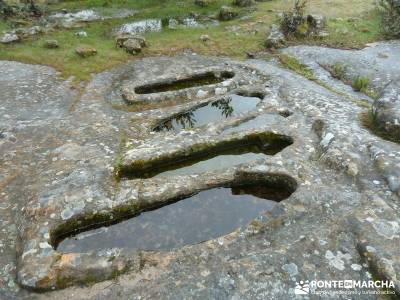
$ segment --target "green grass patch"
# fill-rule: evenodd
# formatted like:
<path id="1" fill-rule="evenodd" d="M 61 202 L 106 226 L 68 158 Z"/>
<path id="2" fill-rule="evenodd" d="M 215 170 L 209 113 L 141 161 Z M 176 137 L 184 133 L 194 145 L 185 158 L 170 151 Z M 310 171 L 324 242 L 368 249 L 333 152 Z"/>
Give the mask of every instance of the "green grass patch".
<path id="1" fill-rule="evenodd" d="M 353 18 L 343 19 L 329 19 L 327 23 L 329 35 L 322 41 L 327 45 L 332 47 L 351 48 L 360 48 L 369 43 L 383 39 L 380 29 L 380 18 L 378 13 L 375 9 L 371 11 Z"/>
<path id="2" fill-rule="evenodd" d="M 0 19 L 0 33 L 9 29 L 9 26 L 7 22 L 3 20 Z"/>
<path id="3" fill-rule="evenodd" d="M 50 5 L 50 11 L 56 11 L 61 9 L 76 10 L 95 8 L 100 10 L 105 14 L 109 14 L 118 9 L 133 9 L 138 12 L 131 18 L 89 23 L 83 30 L 87 31 L 88 38 L 79 38 L 73 34 L 80 29 L 63 29 L 16 44 L 10 45 L 0 45 L 0 59 L 7 60 L 15 60 L 28 63 L 49 65 L 60 71 L 64 77 L 74 76 L 77 81 L 90 79 L 92 73 L 97 73 L 131 60 L 139 59 L 145 56 L 164 55 L 174 55 L 180 53 L 186 49 L 191 49 L 200 54 L 218 56 L 229 56 L 237 59 L 245 58 L 245 52 L 254 52 L 265 51 L 264 43 L 269 26 L 276 21 L 277 12 L 293 8 L 291 2 L 276 0 L 257 3 L 256 10 L 240 9 L 240 16 L 247 15 L 245 19 L 237 19 L 207 28 L 167 29 L 162 32 L 144 34 L 149 46 L 143 50 L 142 54 L 133 56 L 115 47 L 112 29 L 122 24 L 149 18 L 161 18 L 187 16 L 192 12 L 204 15 L 216 15 L 222 5 L 232 5 L 232 0 L 216 0 L 212 5 L 203 8 L 196 6 L 192 0 L 173 1 L 169 0 L 118 0 L 114 1 L 106 0 L 92 0 L 74 1 L 70 0 Z M 306 13 L 320 13 L 328 18 L 328 36 L 324 38 L 311 38 L 293 39 L 287 44 L 308 44 L 347 48 L 359 48 L 367 43 L 381 39 L 379 28 L 379 16 L 372 8 L 373 0 L 355 0 L 351 2 L 344 0 L 336 0 L 335 5 L 329 4 L 322 0 L 310 0 Z M 281 57 L 281 62 L 291 69 L 314 81 L 311 71 L 287 57 Z M 75 54 L 75 48 L 81 45 L 85 45 L 96 48 L 98 53 L 95 57 L 81 58 Z M 46 49 L 42 46 L 47 39 L 56 39 L 60 44 L 60 49 Z M 6 22 L 0 20 L 0 31 L 10 27 Z M 199 40 L 202 34 L 210 35 L 210 40 L 206 42 Z M 240 28 L 234 32 L 225 28 L 230 26 Z M 344 19 L 337 19 L 342 15 Z M 357 17 L 349 20 L 348 17 Z"/>
<path id="4" fill-rule="evenodd" d="M 84 30 L 88 33 L 88 37 L 84 38 L 78 37 L 74 34 L 77 30 L 60 30 L 22 43 L 18 43 L 10 45 L 0 46 L 0 59 L 21 61 L 36 64 L 42 64 L 54 67 L 61 72 L 66 77 L 75 76 L 76 80 L 89 80 L 91 73 L 99 72 L 114 66 L 131 58 L 131 56 L 120 49 L 116 48 L 114 40 L 110 35 L 107 24 L 102 23 L 94 23 L 87 26 Z M 79 57 L 75 52 L 75 48 L 82 45 L 92 46 L 98 50 L 98 54 L 92 57 L 84 58 Z M 58 41 L 60 48 L 56 49 L 47 49 L 43 47 L 46 39 L 54 39 Z"/>
<path id="5" fill-rule="evenodd" d="M 20 43 L 9 45 L 0 45 L 0 59 L 21 61 L 36 64 L 42 64 L 52 66 L 62 73 L 64 77 L 74 76 L 77 81 L 85 81 L 90 79 L 92 73 L 97 73 L 133 59 L 139 59 L 144 56 L 169 55 L 180 53 L 186 49 L 191 49 L 199 54 L 228 56 L 238 58 L 245 58 L 245 51 L 254 51 L 262 49 L 263 40 L 264 36 L 260 34 L 256 35 L 241 34 L 237 35 L 225 31 L 223 25 L 211 27 L 211 29 L 201 28 L 166 29 L 161 32 L 149 33 L 145 35 L 149 46 L 143 50 L 142 54 L 134 56 L 115 46 L 115 41 L 112 35 L 112 29 L 123 22 L 120 20 L 89 23 L 84 29 L 88 34 L 87 38 L 77 37 L 74 33 L 79 30 L 70 30 L 64 29 Z M 87 58 L 81 58 L 75 52 L 75 48 L 82 45 L 97 48 L 98 54 Z M 60 47 L 56 49 L 44 49 L 44 44 L 47 39 L 54 39 L 58 41 Z M 210 41 L 204 42 L 199 39 L 202 34 L 210 35 Z"/>
<path id="6" fill-rule="evenodd" d="M 369 78 L 362 76 L 356 76 L 358 77 L 354 78 L 352 84 L 351 84 L 353 89 L 358 92 L 361 92 L 374 99 L 377 99 L 379 95 L 378 96 L 378 92 L 369 86 Z"/>
<path id="7" fill-rule="evenodd" d="M 151 33 L 147 35 L 150 46 L 146 51 L 148 54 L 159 55 L 172 54 L 183 51 L 185 49 L 191 49 L 200 54 L 208 55 L 227 56 L 238 58 L 245 58 L 245 51 L 255 51 L 261 48 L 263 43 L 263 35 L 258 35 L 238 34 L 230 33 L 225 31 L 223 26 L 216 26 L 210 30 L 198 28 L 191 28 L 180 30 L 165 30 L 164 32 L 156 33 Z M 201 41 L 199 37 L 203 34 L 209 34 L 210 40 L 206 42 Z"/>
<path id="8" fill-rule="evenodd" d="M 284 54 L 278 54 L 277 56 L 280 62 L 287 68 L 310 80 L 314 81 L 318 81 L 317 80 L 313 73 L 308 67 L 303 64 L 302 64 L 295 58 L 291 56 Z"/>
<path id="9" fill-rule="evenodd" d="M 161 55 L 173 55 L 181 52 L 186 49 L 191 49 L 199 54 L 212 55 L 221 55 L 235 57 L 245 57 L 245 52 L 258 50 L 262 48 L 263 35 L 253 36 L 246 34 L 235 35 L 224 31 L 224 26 L 235 23 L 235 21 L 225 22 L 218 26 L 213 26 L 209 28 L 195 28 L 165 29 L 161 32 L 144 34 L 150 46 L 145 49 L 141 55 L 133 56 L 116 47 L 112 31 L 116 27 L 125 23 L 141 20 L 147 18 L 161 18 L 181 16 L 188 16 L 190 12 L 202 13 L 211 12 L 217 13 L 220 6 L 231 2 L 224 0 L 218 0 L 211 6 L 204 8 L 195 6 L 193 1 L 185 1 L 181 2 L 153 0 L 147 1 L 113 1 L 103 7 L 104 1 L 92 0 L 88 1 L 67 1 L 54 5 L 50 5 L 51 9 L 80 9 L 92 7 L 98 7 L 102 9 L 127 8 L 143 9 L 133 17 L 125 19 L 106 20 L 101 22 L 93 22 L 81 29 L 61 29 L 45 35 L 37 36 L 23 42 L 10 45 L 0 45 L 0 60 L 14 60 L 28 63 L 49 65 L 61 72 L 64 77 L 74 76 L 76 81 L 86 81 L 90 79 L 91 74 L 100 72 L 130 60 L 139 59 L 144 56 Z M 97 48 L 98 54 L 87 58 L 82 58 L 76 55 L 75 48 L 82 45 Z M 43 45 L 47 39 L 54 39 L 58 41 L 60 46 L 58 49 L 46 49 Z M 88 37 L 84 38 L 75 36 L 74 33 L 82 29 L 88 33 Z M 211 39 L 205 43 L 199 39 L 202 34 L 208 34 Z M 1 23 L 5 29 L 7 24 Z"/>
<path id="10" fill-rule="evenodd" d="M 335 18 L 327 19 L 327 25 L 325 30 L 328 36 L 318 37 L 304 37 L 292 36 L 288 41 L 288 46 L 302 44 L 324 46 L 333 48 L 352 49 L 362 49 L 366 44 L 385 39 L 380 29 L 380 18 L 376 10 L 374 10 L 352 18 L 345 19 L 343 18 Z"/>
<path id="11" fill-rule="evenodd" d="M 295 58 L 291 56 L 281 53 L 276 55 L 279 60 L 283 66 L 308 79 L 314 82 L 328 90 L 345 98 L 352 102 L 356 105 L 363 108 L 370 108 L 371 106 L 368 100 L 360 100 L 353 97 L 341 91 L 336 89 L 324 82 L 315 77 L 312 71 L 308 67 L 301 63 Z M 365 89 L 365 93 L 371 97 L 374 91 L 370 89 Z"/>
<path id="12" fill-rule="evenodd" d="M 185 1 L 165 0 L 162 1 L 158 0 L 112 0 L 114 1 L 106 0 L 85 0 L 81 1 L 63 1 L 49 6 L 50 11 L 56 11 L 63 9 L 72 10 L 72 11 L 92 8 L 108 10 L 113 9 L 130 9 L 137 10 L 141 17 L 155 17 L 188 15 L 192 11 L 199 13 L 213 13 L 223 5 L 231 5 L 233 1 L 227 0 L 216 0 L 210 5 L 206 7 L 200 7 L 194 4 L 194 0 Z"/>
<path id="13" fill-rule="evenodd" d="M 329 66 L 328 67 L 330 73 L 332 77 L 342 81 L 345 81 L 346 79 L 345 67 L 341 64 L 340 63 L 336 63 L 336 64 Z"/>
<path id="14" fill-rule="evenodd" d="M 369 78 L 362 76 L 358 76 L 353 79 L 352 86 L 353 90 L 359 92 L 365 92 L 368 88 L 369 82 Z"/>
<path id="15" fill-rule="evenodd" d="M 379 95 L 378 92 L 369 86 L 369 81 L 368 77 L 358 76 L 352 79 L 347 76 L 346 71 L 346 67 L 340 63 L 335 63 L 337 64 L 323 66 L 330 73 L 332 77 L 337 79 L 348 85 L 351 85 L 354 91 L 361 92 L 373 99 L 377 99 Z"/>

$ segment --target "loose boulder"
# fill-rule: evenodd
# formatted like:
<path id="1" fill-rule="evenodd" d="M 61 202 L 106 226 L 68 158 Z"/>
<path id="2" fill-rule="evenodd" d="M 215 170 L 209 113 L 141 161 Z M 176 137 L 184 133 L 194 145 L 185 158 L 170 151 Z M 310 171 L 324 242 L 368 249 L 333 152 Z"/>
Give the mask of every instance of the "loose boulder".
<path id="1" fill-rule="evenodd" d="M 200 39 L 202 42 L 206 42 L 210 40 L 210 39 L 209 35 L 205 34 L 204 34 L 200 36 Z"/>
<path id="2" fill-rule="evenodd" d="M 9 43 L 21 41 L 27 38 L 43 33 L 48 32 L 48 29 L 45 28 L 40 26 L 31 26 L 33 27 L 23 28 L 18 28 L 4 33 L 0 38 L 0 43 L 7 44 Z"/>
<path id="3" fill-rule="evenodd" d="M 80 37 L 87 37 L 88 35 L 86 31 L 79 31 L 75 33 L 75 36 Z"/>
<path id="4" fill-rule="evenodd" d="M 140 53 L 142 49 L 142 47 L 139 40 L 135 39 L 128 39 L 123 43 L 123 47 L 126 51 L 127 52 L 132 54 L 133 55 Z"/>
<path id="5" fill-rule="evenodd" d="M 20 37 L 17 34 L 13 33 L 5 33 L 0 39 L 0 43 L 5 44 L 7 44 L 20 41 Z"/>
<path id="6" fill-rule="evenodd" d="M 117 36 L 116 41 L 116 46 L 124 49 L 129 53 L 133 54 L 133 55 L 137 54 L 141 52 L 142 48 L 146 47 L 146 41 L 144 37 L 127 34 L 122 34 Z"/>
<path id="7" fill-rule="evenodd" d="M 238 14 L 233 8 L 226 6 L 222 6 L 219 13 L 219 20 L 224 21 L 232 20 L 238 16 Z"/>
<path id="8" fill-rule="evenodd" d="M 44 47 L 50 49 L 54 49 L 59 48 L 59 44 L 57 40 L 46 40 L 44 44 Z"/>
<path id="9" fill-rule="evenodd" d="M 95 48 L 86 46 L 80 46 L 76 48 L 75 51 L 80 57 L 84 58 L 96 55 L 97 54 L 97 50 Z"/>
<path id="10" fill-rule="evenodd" d="M 7 17 L 15 17 L 15 16 L 19 17 L 40 16 L 44 14 L 46 10 L 48 0 L 33 0 L 29 1 L 19 0 L 0 0 L 0 16 Z"/>

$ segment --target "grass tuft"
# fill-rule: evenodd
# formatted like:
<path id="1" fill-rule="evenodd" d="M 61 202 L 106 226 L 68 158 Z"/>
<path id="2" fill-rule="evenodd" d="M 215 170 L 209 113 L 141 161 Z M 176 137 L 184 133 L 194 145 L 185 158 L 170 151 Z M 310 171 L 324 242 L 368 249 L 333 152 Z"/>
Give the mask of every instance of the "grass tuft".
<path id="1" fill-rule="evenodd" d="M 352 84 L 352 89 L 353 87 L 354 91 L 361 92 L 365 92 L 368 88 L 369 83 L 369 79 L 366 77 L 360 76 L 358 76 L 354 78 Z"/>
<path id="2" fill-rule="evenodd" d="M 383 139 L 396 143 L 400 143 L 400 139 L 397 139 L 392 136 L 388 134 L 378 126 L 375 116 L 370 109 L 369 111 L 361 113 L 360 118 L 360 120 L 363 126 L 367 129 L 373 134 L 382 138 Z"/>
<path id="3" fill-rule="evenodd" d="M 329 67 L 329 71 L 332 77 L 342 81 L 345 81 L 346 79 L 345 68 L 342 64 L 338 63 L 335 64 Z"/>
<path id="4" fill-rule="evenodd" d="M 314 81 L 318 81 L 317 80 L 313 73 L 308 67 L 303 64 L 302 64 L 295 58 L 291 56 L 284 54 L 278 54 L 277 56 L 280 62 L 287 68 L 310 80 Z"/>

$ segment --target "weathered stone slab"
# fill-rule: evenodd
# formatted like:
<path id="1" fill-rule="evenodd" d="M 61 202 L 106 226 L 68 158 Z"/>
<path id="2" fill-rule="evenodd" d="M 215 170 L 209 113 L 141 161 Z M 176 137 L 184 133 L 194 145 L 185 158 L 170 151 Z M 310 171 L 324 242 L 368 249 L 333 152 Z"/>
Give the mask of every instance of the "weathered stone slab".
<path id="1" fill-rule="evenodd" d="M 185 58 L 179 60 L 160 58 L 153 60 L 145 59 L 138 63 L 128 79 L 125 79 L 121 85 L 122 95 L 127 104 L 157 102 L 180 99 L 185 99 L 188 101 L 204 98 L 204 94 L 209 96 L 216 95 L 223 95 L 231 90 L 244 85 L 261 83 L 260 76 L 256 74 L 254 70 L 249 70 L 246 66 L 235 65 L 223 60 L 212 59 L 205 61 L 195 55 L 189 59 Z"/>
<path id="2" fill-rule="evenodd" d="M 189 54 L 181 57 L 145 59 L 96 75 L 78 99 L 68 83 L 59 81 L 51 68 L 0 61 L 0 89 L 2 93 L 0 128 L 1 173 L 0 232 L 0 292 L 8 298 L 68 299 L 72 297 L 94 299 L 132 298 L 271 299 L 294 299 L 295 282 L 302 280 L 369 280 L 374 275 L 394 281 L 396 291 L 400 290 L 397 275 L 399 267 L 399 196 L 395 186 L 395 165 L 399 157 L 399 145 L 384 140 L 370 133 L 355 116 L 364 110 L 346 97 L 280 67 L 274 63 L 254 60 L 244 63 L 212 59 Z M 99 222 L 108 222 L 122 216 L 132 216 L 143 210 L 164 205 L 173 199 L 185 197 L 202 190 L 246 182 L 266 182 L 284 180 L 295 187 L 295 192 L 287 199 L 281 202 L 269 213 L 263 214 L 249 224 L 225 236 L 202 243 L 168 251 L 132 251 L 116 248 L 86 253 L 62 253 L 55 250 L 58 238 Z M 237 116 L 177 134 L 173 132 L 152 132 L 153 127 L 163 120 L 220 97 L 214 93 L 166 106 L 135 112 L 115 108 L 113 99 L 122 99 L 121 86 L 130 82 L 144 82 L 144 78 L 172 78 L 181 72 L 189 74 L 212 67 L 217 63 L 225 71 L 228 67 L 243 79 L 226 91 L 227 95 L 238 92 L 238 88 L 250 91 L 255 82 L 265 96 L 256 109 Z M 201 141 L 211 144 L 263 133 L 290 136 L 294 142 L 280 152 L 253 162 L 216 171 L 180 176 L 132 180 L 114 177 L 116 168 L 121 162 L 146 161 L 180 151 L 187 151 Z M 34 291 L 60 289 L 40 295 Z M 391 44 L 383 43 L 380 47 L 391 49 Z M 377 299 L 374 294 L 360 299 Z M 164 100 L 162 92 L 155 95 Z"/>

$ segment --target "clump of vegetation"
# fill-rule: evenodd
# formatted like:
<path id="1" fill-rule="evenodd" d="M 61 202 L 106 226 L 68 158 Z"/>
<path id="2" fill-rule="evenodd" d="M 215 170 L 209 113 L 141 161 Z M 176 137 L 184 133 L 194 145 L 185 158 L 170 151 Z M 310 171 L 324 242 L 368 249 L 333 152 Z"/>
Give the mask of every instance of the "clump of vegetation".
<path id="1" fill-rule="evenodd" d="M 353 79 L 352 86 L 355 91 L 361 92 L 374 99 L 377 99 L 379 95 L 378 95 L 377 91 L 369 87 L 369 80 L 367 77 L 357 76 L 357 77 Z"/>
<path id="2" fill-rule="evenodd" d="M 246 7 L 251 6 L 255 4 L 255 1 L 253 0 L 234 0 L 233 3 L 235 5 L 241 7 Z"/>
<path id="3" fill-rule="evenodd" d="M 310 80 L 315 81 L 316 81 L 316 79 L 313 73 L 308 67 L 303 64 L 302 64 L 295 58 L 291 56 L 284 54 L 280 54 L 279 53 L 278 58 L 283 65 L 287 68 L 301 75 Z"/>
<path id="4" fill-rule="evenodd" d="M 210 5 L 215 3 L 215 1 L 213 0 L 195 0 L 194 2 L 197 6 L 204 7 L 210 6 Z"/>
<path id="5" fill-rule="evenodd" d="M 34 0 L 26 1 L 0 1 L 0 17 L 8 18 L 9 17 L 38 17 L 44 14 L 46 9 L 46 5 L 45 1 L 32 1 Z"/>
<path id="6" fill-rule="evenodd" d="M 352 83 L 352 87 L 355 91 L 360 92 L 364 92 L 364 93 L 368 90 L 369 80 L 367 77 L 362 76 L 358 76 L 354 78 Z"/>
<path id="7" fill-rule="evenodd" d="M 384 34 L 390 37 L 400 38 L 400 0 L 379 0 L 379 5 L 381 16 L 381 28 Z"/>
<path id="8" fill-rule="evenodd" d="M 361 113 L 360 116 L 360 120 L 363 126 L 367 129 L 372 133 L 386 140 L 397 143 L 400 143 L 400 140 L 387 133 L 387 132 L 380 127 L 377 121 L 376 116 L 371 109 L 369 111 Z"/>
<path id="9" fill-rule="evenodd" d="M 345 71 L 345 67 L 341 64 L 340 63 L 336 63 L 330 66 L 329 67 L 329 71 L 332 77 L 338 79 L 342 81 L 344 81 L 346 77 Z"/>
<path id="10" fill-rule="evenodd" d="M 305 9 L 307 4 L 307 0 L 295 0 L 294 6 L 293 10 L 285 12 L 284 12 L 280 22 L 280 27 L 282 31 L 285 35 L 291 35 L 295 34 L 298 30 L 298 28 L 299 28 L 305 24 Z"/>

